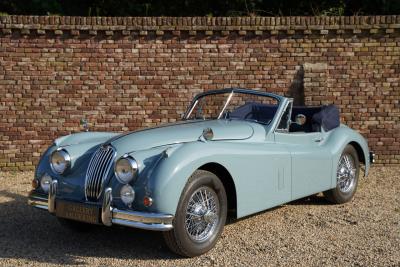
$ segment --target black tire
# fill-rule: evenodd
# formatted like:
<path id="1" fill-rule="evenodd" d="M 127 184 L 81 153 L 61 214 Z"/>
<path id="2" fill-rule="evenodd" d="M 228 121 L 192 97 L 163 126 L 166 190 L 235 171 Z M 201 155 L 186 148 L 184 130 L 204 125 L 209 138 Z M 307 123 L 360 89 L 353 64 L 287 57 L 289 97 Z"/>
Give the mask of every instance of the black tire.
<path id="1" fill-rule="evenodd" d="M 197 170 L 189 179 L 180 198 L 173 224 L 174 229 L 163 233 L 166 244 L 173 252 L 186 257 L 194 257 L 205 253 L 214 247 L 223 230 L 226 221 L 227 213 L 227 199 L 225 189 L 222 183 L 217 176 L 210 172 L 201 170 Z M 218 199 L 218 212 L 212 214 L 212 223 L 208 224 L 205 213 L 201 217 L 202 222 L 199 224 L 213 225 L 204 240 L 194 240 L 194 237 L 189 233 L 190 229 L 187 229 L 188 221 L 186 220 L 187 212 L 193 205 L 196 194 L 202 193 L 202 190 L 206 190 L 204 192 L 211 193 L 212 201 Z M 210 211 L 212 211 L 206 207 L 212 205 L 207 202 L 207 206 L 201 206 Z M 193 204 L 189 207 L 189 201 Z M 199 217 L 191 217 L 194 218 L 201 218 Z"/>
<path id="2" fill-rule="evenodd" d="M 73 231 L 78 232 L 87 232 L 93 229 L 94 225 L 87 223 L 81 222 L 63 218 L 57 217 L 58 220 L 61 225 L 66 228 Z"/>
<path id="3" fill-rule="evenodd" d="M 327 200 L 333 203 L 338 204 L 342 204 L 351 201 L 357 189 L 359 178 L 360 168 L 360 164 L 357 152 L 352 145 L 347 145 L 343 151 L 339 160 L 336 171 L 337 178 L 337 182 L 336 187 L 330 190 L 323 192 L 323 193 Z M 345 156 L 348 156 L 352 160 L 352 164 L 354 164 L 354 178 L 351 178 L 352 182 L 350 182 L 348 187 L 340 185 L 339 181 L 340 174 L 344 173 L 342 170 L 343 168 L 341 164 Z M 343 190 L 346 189 L 348 190 Z"/>

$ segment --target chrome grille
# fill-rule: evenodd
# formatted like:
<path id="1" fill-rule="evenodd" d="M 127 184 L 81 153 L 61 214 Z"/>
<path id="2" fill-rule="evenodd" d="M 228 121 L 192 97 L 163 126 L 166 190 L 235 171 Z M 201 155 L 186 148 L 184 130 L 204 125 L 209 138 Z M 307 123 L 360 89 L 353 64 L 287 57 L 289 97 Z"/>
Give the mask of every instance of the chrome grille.
<path id="1" fill-rule="evenodd" d="M 107 176 L 112 165 L 113 160 L 115 153 L 113 146 L 101 146 L 93 155 L 89 163 L 88 168 L 86 173 L 85 186 L 85 192 L 87 200 L 97 200 L 100 196 L 103 184 Z"/>

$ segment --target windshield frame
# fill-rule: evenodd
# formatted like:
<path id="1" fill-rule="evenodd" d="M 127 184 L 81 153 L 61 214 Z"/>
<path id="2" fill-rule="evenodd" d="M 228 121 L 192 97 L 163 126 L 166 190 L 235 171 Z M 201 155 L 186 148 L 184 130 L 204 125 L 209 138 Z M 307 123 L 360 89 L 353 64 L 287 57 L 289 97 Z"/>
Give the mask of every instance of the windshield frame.
<path id="1" fill-rule="evenodd" d="M 277 111 L 274 115 L 274 117 L 269 124 L 271 124 L 275 119 L 278 112 L 279 114 L 280 107 L 284 99 L 284 97 L 270 93 L 260 91 L 238 88 L 226 88 L 224 89 L 207 91 L 196 95 L 191 102 L 181 120 L 187 120 L 195 108 L 201 98 L 211 95 L 222 94 L 229 94 L 229 95 L 221 111 L 216 119 L 221 119 L 222 115 L 224 111 L 227 107 L 232 97 L 235 93 L 246 94 L 261 96 L 269 97 L 275 99 L 278 103 L 278 107 Z"/>

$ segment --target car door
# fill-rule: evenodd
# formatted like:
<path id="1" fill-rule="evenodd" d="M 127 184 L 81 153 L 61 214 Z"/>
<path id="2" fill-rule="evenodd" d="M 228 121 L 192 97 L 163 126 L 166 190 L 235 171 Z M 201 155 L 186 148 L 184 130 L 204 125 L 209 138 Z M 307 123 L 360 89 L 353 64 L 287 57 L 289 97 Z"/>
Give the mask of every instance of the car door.
<path id="1" fill-rule="evenodd" d="M 331 184 L 332 155 L 326 145 L 323 134 L 322 132 L 313 132 L 309 133 L 303 132 L 289 132 L 292 103 L 290 100 L 287 105 L 287 106 L 274 133 L 276 143 L 286 146 L 291 155 L 291 165 L 292 189 L 291 196 L 292 200 L 330 189 Z"/>

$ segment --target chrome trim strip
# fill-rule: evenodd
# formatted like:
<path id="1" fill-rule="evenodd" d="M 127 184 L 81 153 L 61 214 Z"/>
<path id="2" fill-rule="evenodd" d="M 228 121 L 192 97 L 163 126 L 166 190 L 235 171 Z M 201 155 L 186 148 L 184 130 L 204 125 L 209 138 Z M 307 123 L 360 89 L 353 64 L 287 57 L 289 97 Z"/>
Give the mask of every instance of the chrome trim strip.
<path id="1" fill-rule="evenodd" d="M 113 215 L 113 219 L 117 219 L 144 223 L 151 224 L 172 224 L 173 217 L 172 215 L 164 214 L 152 213 L 148 213 L 133 211 L 128 211 L 120 210 L 116 208 L 113 208 L 112 211 Z"/>
<path id="2" fill-rule="evenodd" d="M 274 133 L 278 132 L 279 133 L 287 133 L 289 132 L 291 117 L 293 106 L 293 99 L 288 99 L 287 103 L 285 104 L 284 108 L 279 115 L 279 117 L 277 117 L 277 121 L 275 126 L 274 129 Z M 283 115 L 290 104 L 292 104 L 292 108 L 290 110 L 289 115 L 288 124 L 286 128 L 287 129 L 280 129 L 278 128 Z M 278 109 L 277 112 L 278 114 Z"/>
<path id="3" fill-rule="evenodd" d="M 196 100 L 192 107 L 188 112 L 187 114 L 184 114 L 183 118 L 186 119 L 189 117 L 190 117 L 191 114 L 198 103 L 198 100 Z"/>
<path id="4" fill-rule="evenodd" d="M 230 102 L 232 97 L 233 97 L 234 93 L 234 91 L 233 91 L 229 94 L 228 98 L 219 115 L 217 118 L 218 119 L 220 119 L 222 116 L 225 110 Z"/>
<path id="5" fill-rule="evenodd" d="M 150 224 L 138 222 L 129 221 L 117 219 L 113 219 L 113 223 L 115 224 L 124 226 L 129 227 L 142 229 L 146 230 L 159 231 L 168 231 L 173 229 L 173 227 L 172 225 L 162 224 Z"/>
<path id="6" fill-rule="evenodd" d="M 32 206 L 39 209 L 48 210 L 48 198 L 42 196 L 37 194 L 38 193 L 31 192 L 29 193 L 28 200 L 28 205 Z"/>
<path id="7" fill-rule="evenodd" d="M 48 195 L 48 211 L 51 213 L 55 213 L 55 208 L 56 208 L 55 204 L 56 194 L 58 182 L 57 180 L 53 180 L 50 185 L 50 187 Z"/>

